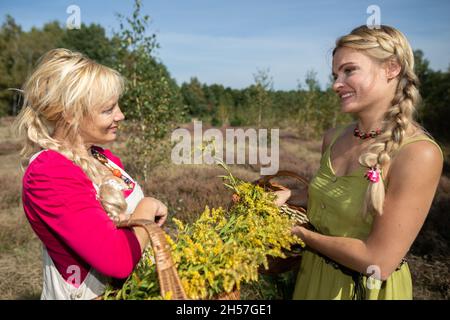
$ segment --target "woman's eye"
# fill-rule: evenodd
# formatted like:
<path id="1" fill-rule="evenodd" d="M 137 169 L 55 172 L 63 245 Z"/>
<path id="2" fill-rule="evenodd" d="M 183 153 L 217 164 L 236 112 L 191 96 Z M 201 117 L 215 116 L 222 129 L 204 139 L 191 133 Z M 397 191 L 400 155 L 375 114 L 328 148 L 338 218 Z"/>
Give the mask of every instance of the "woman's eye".
<path id="1" fill-rule="evenodd" d="M 113 106 L 112 108 L 110 108 L 106 110 L 103 111 L 103 113 L 108 114 L 112 113 L 112 112 L 114 108 Z"/>
<path id="2" fill-rule="evenodd" d="M 348 74 L 355 70 L 355 68 L 348 68 L 343 71 L 347 74 Z"/>

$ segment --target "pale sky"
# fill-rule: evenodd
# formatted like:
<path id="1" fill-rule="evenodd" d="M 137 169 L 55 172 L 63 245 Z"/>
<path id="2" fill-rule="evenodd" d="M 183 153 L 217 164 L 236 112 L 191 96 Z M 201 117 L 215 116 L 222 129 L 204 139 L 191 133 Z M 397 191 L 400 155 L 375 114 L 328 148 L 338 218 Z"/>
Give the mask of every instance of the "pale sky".
<path id="1" fill-rule="evenodd" d="M 150 32 L 155 32 L 161 48 L 157 52 L 158 58 L 167 66 L 169 71 L 179 84 L 195 76 L 201 81 L 209 84 L 216 83 L 235 88 L 244 88 L 253 83 L 253 75 L 260 69 L 269 69 L 274 82 L 274 88 L 284 90 L 295 89 L 299 80 L 303 81 L 308 70 L 315 70 L 323 87 L 328 81 L 331 65 L 330 53 L 337 37 L 347 33 L 353 28 L 366 22 L 374 11 L 367 12 L 369 5 L 379 6 L 381 23 L 396 27 L 406 35 L 414 49 L 422 49 L 432 69 L 447 70 L 450 64 L 450 1 L 441 0 L 421 1 L 368 1 L 362 0 L 336 1 L 322 0 L 308 1 L 278 0 L 144 0 L 142 11 L 152 17 Z M 133 9 L 133 1 L 129 0 L 70 0 L 43 0 L 39 1 L 11 0 L 0 0 L 0 21 L 3 22 L 6 14 L 10 14 L 25 31 L 33 26 L 40 27 L 47 22 L 58 19 L 64 27 L 70 14 L 65 11 L 71 5 L 77 5 L 80 9 L 82 22 L 86 24 L 97 23 L 103 26 L 109 34 L 119 26 L 115 13 L 129 15 Z"/>

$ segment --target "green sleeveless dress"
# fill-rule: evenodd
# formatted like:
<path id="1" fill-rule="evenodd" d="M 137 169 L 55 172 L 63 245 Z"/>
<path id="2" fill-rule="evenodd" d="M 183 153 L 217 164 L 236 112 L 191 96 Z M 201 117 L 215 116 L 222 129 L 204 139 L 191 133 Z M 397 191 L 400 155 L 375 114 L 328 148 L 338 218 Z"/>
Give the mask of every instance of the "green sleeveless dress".
<path id="1" fill-rule="evenodd" d="M 308 191 L 308 216 L 313 226 L 322 234 L 332 236 L 355 238 L 363 240 L 367 238 L 371 230 L 372 218 L 364 219 L 361 213 L 364 197 L 369 182 L 364 176 L 366 168 L 362 166 L 345 176 L 336 176 L 331 165 L 330 156 L 330 151 L 334 143 L 346 127 L 337 128 L 336 133 L 321 159 L 320 168 L 310 183 Z M 292 299 L 352 299 L 355 292 L 355 284 L 351 276 L 344 273 L 327 262 L 321 257 L 311 251 L 304 251 Z M 361 278 L 365 289 L 365 299 L 383 300 L 396 299 L 412 299 L 412 281 L 408 264 L 404 263 L 385 281 L 375 281 L 371 278 L 368 282 L 366 277 Z M 427 140 L 434 144 L 442 151 L 432 139 L 424 135 L 420 135 L 405 141 L 401 146 L 417 141 Z"/>

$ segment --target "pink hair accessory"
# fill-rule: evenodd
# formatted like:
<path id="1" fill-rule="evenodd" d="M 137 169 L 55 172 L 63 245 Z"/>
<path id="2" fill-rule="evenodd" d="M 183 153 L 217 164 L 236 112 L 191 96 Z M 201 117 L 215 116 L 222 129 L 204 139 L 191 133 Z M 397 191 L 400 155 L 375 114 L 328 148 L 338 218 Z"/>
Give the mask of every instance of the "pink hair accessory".
<path id="1" fill-rule="evenodd" d="M 373 183 L 375 183 L 379 182 L 380 178 L 380 173 L 378 169 L 374 167 L 369 169 L 368 169 L 365 175 L 366 178 Z"/>

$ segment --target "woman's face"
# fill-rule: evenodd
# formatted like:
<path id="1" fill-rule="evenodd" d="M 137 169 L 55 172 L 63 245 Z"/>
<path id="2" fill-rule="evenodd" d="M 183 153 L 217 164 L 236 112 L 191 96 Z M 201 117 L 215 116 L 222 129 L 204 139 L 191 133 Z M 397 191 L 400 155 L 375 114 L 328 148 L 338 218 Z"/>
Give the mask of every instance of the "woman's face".
<path id="1" fill-rule="evenodd" d="M 357 50 L 345 47 L 342 47 L 336 50 L 333 59 L 333 76 L 335 80 L 333 86 L 333 90 L 340 96 L 341 108 L 342 112 L 349 113 L 359 113 L 367 110 L 379 108 L 387 108 L 393 96 L 391 86 L 387 78 L 385 68 L 378 62 Z"/>
<path id="2" fill-rule="evenodd" d="M 118 102 L 118 98 L 113 98 L 110 102 L 99 108 L 96 108 L 91 117 L 84 120 L 80 126 L 80 134 L 84 144 L 86 145 L 101 144 L 106 144 L 112 142 L 116 139 L 119 122 L 123 120 L 124 116 L 120 109 Z"/>

